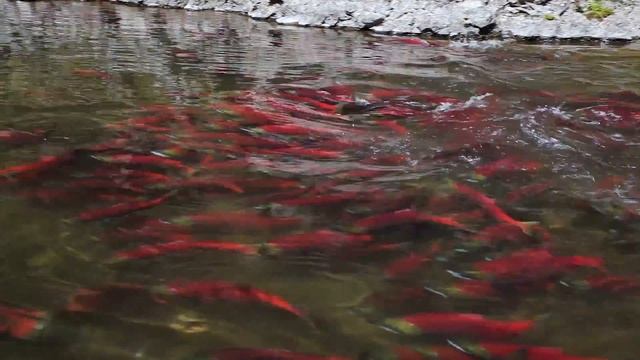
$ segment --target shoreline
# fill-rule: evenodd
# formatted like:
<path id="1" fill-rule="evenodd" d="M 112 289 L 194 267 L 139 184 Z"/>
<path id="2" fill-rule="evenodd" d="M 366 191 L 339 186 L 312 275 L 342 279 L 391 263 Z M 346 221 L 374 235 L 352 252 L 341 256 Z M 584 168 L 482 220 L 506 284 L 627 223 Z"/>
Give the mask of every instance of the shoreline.
<path id="1" fill-rule="evenodd" d="M 116 3 L 140 6 L 174 8 L 196 11 L 210 10 L 239 13 L 257 20 L 269 20 L 281 25 L 373 31 L 377 33 L 401 35 L 428 35 L 447 38 L 491 38 L 545 41 L 546 40 L 627 41 L 640 40 L 640 4 L 627 0 L 611 2 L 607 0 L 571 1 L 537 0 L 529 2 L 514 0 L 370 0 L 366 1 L 356 0 L 109 0 Z"/>

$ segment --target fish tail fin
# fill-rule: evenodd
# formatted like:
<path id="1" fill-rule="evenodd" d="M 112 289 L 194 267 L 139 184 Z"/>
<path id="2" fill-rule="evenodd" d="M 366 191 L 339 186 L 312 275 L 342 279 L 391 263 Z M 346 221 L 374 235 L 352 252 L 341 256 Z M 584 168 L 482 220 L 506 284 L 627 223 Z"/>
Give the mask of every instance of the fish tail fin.
<path id="1" fill-rule="evenodd" d="M 477 172 L 474 172 L 472 176 L 472 178 L 478 181 L 485 181 L 487 178 L 488 177 Z"/>
<path id="2" fill-rule="evenodd" d="M 419 328 L 415 325 L 404 319 L 400 318 L 390 318 L 383 321 L 382 326 L 387 329 L 391 331 L 399 334 L 410 335 L 419 335 L 421 332 Z"/>
<path id="3" fill-rule="evenodd" d="M 278 255 L 283 251 L 278 246 L 271 244 L 267 243 L 263 243 L 257 247 L 257 253 L 261 255 L 265 255 L 272 256 Z"/>
<path id="4" fill-rule="evenodd" d="M 191 166 L 185 166 L 184 170 L 184 174 L 190 177 L 191 177 L 197 173 L 198 171 L 199 170 Z"/>
<path id="5" fill-rule="evenodd" d="M 445 191 L 452 192 L 457 192 L 458 190 L 457 186 L 458 184 L 455 180 L 451 179 L 446 179 L 443 184 L 441 188 Z"/>
<path id="6" fill-rule="evenodd" d="M 57 129 L 57 125 L 55 123 L 54 126 L 52 128 L 45 130 L 42 132 L 42 136 L 45 140 L 49 138 Z"/>
<path id="7" fill-rule="evenodd" d="M 539 222 L 535 221 L 525 221 L 523 222 L 519 222 L 518 226 L 525 235 L 531 236 L 535 233 L 534 232 L 535 227 L 539 225 Z"/>

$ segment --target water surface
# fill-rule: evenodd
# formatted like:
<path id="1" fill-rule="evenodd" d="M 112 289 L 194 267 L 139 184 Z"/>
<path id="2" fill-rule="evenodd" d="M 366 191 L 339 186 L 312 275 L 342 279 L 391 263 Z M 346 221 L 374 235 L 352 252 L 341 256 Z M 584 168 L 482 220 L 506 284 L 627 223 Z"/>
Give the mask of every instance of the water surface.
<path id="1" fill-rule="evenodd" d="M 47 322 L 30 338 L 0 341 L 0 351 L 5 359 L 194 359 L 226 347 L 281 348 L 310 353 L 385 358 L 395 348 L 446 345 L 446 337 L 409 337 L 384 329 L 384 320 L 417 312 L 473 312 L 499 319 L 534 319 L 536 328 L 512 342 L 560 347 L 570 354 L 621 360 L 637 358 L 640 311 L 634 291 L 591 291 L 579 285 L 599 271 L 586 268 L 564 270 L 541 288 L 501 292 L 498 297 L 466 299 L 447 291 L 478 263 L 528 248 L 548 248 L 556 255 L 602 257 L 609 272 L 632 279 L 640 272 L 638 233 L 640 95 L 640 50 L 636 47 L 530 45 L 507 42 L 433 42 L 431 47 L 364 33 L 277 26 L 232 14 L 129 7 L 99 2 L 0 2 L 0 128 L 47 133 L 46 140 L 30 144 L 3 144 L 0 153 L 2 168 L 32 162 L 43 156 L 71 155 L 73 159 L 57 168 L 24 178 L 7 177 L 0 195 L 0 302 L 47 312 Z M 245 244 L 259 251 L 255 255 L 199 250 L 129 261 L 112 261 L 120 251 L 168 239 L 130 233 L 147 221 L 175 222 L 187 215 L 214 212 L 223 213 L 252 212 L 276 219 L 296 217 L 296 224 L 272 228 L 248 225 L 186 227 L 189 237 Z M 307 314 L 303 319 L 257 304 L 228 301 L 192 301 L 156 294 L 165 283 L 207 279 L 245 283 L 282 296 Z M 516 241 L 478 247 L 478 231 L 497 223 L 481 206 L 455 192 L 452 180 L 487 194 L 515 219 L 537 223 L 539 231 L 549 231 L 547 242 L 521 234 Z M 202 174 L 228 183 L 187 189 L 146 183 L 141 192 L 80 181 L 99 177 L 120 185 L 129 172 L 146 169 L 182 181 Z M 275 251 L 265 244 L 282 236 L 320 230 L 373 238 L 365 244 L 344 244 L 292 251 Z M 451 218 L 464 223 L 464 230 L 419 221 L 367 231 L 356 226 L 361 218 L 404 209 Z M 308 98 L 283 98 L 306 89 L 317 90 L 339 84 L 354 90 L 349 96 L 320 92 L 345 104 L 355 99 L 383 105 L 341 115 L 317 107 Z M 121 217 L 79 222 L 78 215 L 91 208 L 170 195 L 163 205 Z M 273 134 L 258 128 L 265 124 L 229 105 L 239 104 L 315 130 L 304 134 Z M 108 163 L 103 157 L 123 153 L 161 156 L 183 162 L 189 169 Z M 136 286 L 117 290 L 88 311 L 76 311 L 68 304 L 79 291 L 108 289 L 116 284 Z M 430 252 L 436 243 L 441 247 L 413 273 L 389 278 L 388 267 L 397 258 Z M 502 160 L 531 164 L 482 177 L 482 166 Z M 166 129 L 132 128 L 136 118 L 165 116 Z M 327 204 L 291 205 L 291 199 L 357 195 Z M 126 139 L 127 145 L 102 153 L 88 148 L 117 139 Z M 287 153 L 274 144 L 241 145 L 237 139 L 262 139 L 297 148 Z M 239 138 L 196 140 L 195 134 L 233 133 Z M 242 162 L 240 167 L 207 169 L 203 162 Z M 379 89 L 404 89 L 384 98 Z M 518 196 L 512 192 L 533 184 L 538 186 Z M 331 153 L 305 153 L 304 148 Z"/>

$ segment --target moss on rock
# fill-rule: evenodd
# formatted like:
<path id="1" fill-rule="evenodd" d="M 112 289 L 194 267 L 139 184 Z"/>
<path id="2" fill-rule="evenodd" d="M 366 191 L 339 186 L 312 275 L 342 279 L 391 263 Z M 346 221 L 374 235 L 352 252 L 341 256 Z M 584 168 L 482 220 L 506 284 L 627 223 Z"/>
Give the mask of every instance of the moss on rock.
<path id="1" fill-rule="evenodd" d="M 591 19 L 596 19 L 601 20 L 613 14 L 614 10 L 604 5 L 601 0 L 590 0 L 586 6 L 585 16 Z"/>

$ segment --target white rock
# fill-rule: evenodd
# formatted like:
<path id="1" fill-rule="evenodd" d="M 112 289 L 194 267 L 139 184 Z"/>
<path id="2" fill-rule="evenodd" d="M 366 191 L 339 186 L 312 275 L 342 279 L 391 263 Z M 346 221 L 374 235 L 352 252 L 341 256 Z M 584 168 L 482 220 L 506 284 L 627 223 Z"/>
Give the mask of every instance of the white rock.
<path id="1" fill-rule="evenodd" d="M 184 8 L 188 10 L 203 10 L 210 9 L 242 13 L 256 19 L 274 19 L 278 24 L 324 27 L 340 27 L 360 29 L 370 29 L 377 32 L 408 34 L 433 33 L 444 36 L 488 34 L 532 38 L 565 38 L 633 39 L 640 38 L 640 2 L 604 2 L 614 9 L 614 14 L 602 20 L 589 19 L 575 9 L 575 5 L 571 0 L 550 1 L 543 5 L 535 2 L 520 3 L 513 0 L 238 0 L 111 0 L 118 2 L 138 4 L 149 6 Z M 545 16 L 553 15 L 555 20 L 547 20 Z"/>

